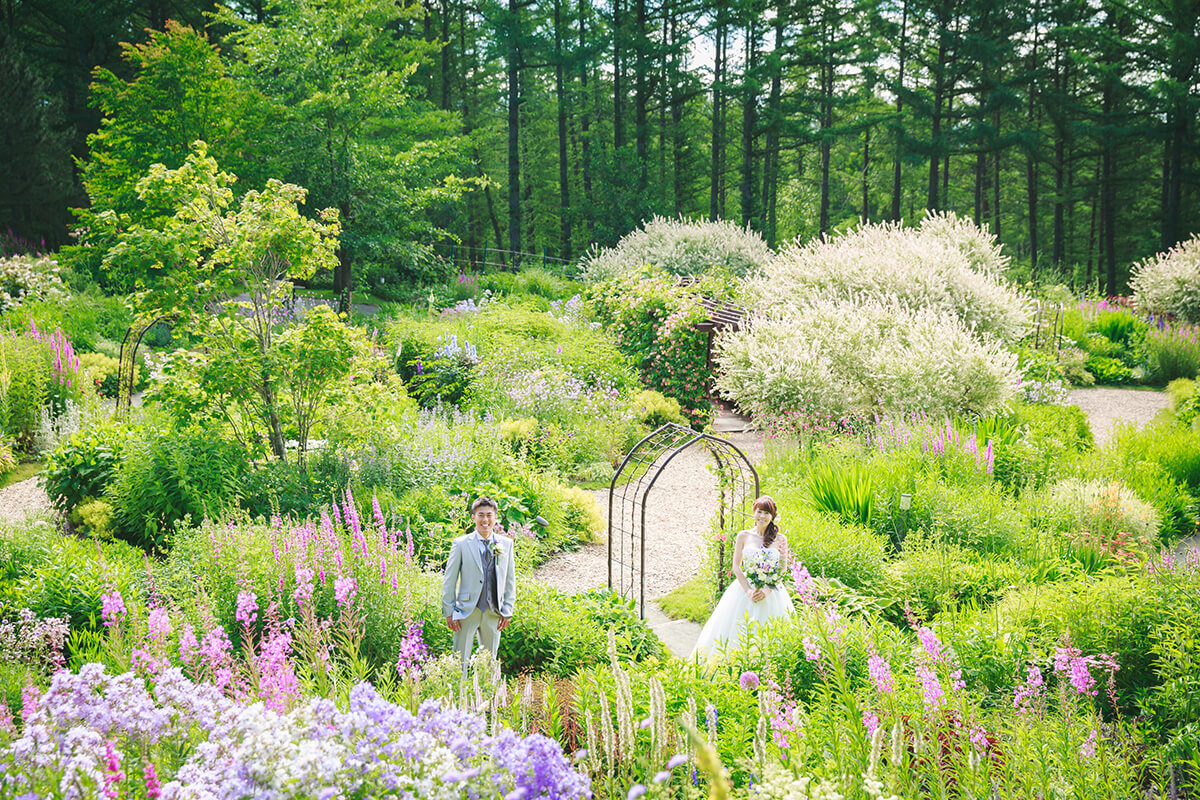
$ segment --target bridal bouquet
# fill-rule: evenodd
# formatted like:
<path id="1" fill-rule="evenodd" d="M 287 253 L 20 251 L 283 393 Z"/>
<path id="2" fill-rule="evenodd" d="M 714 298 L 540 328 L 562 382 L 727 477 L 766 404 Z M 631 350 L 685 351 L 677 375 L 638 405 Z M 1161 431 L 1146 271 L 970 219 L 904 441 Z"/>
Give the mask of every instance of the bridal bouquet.
<path id="1" fill-rule="evenodd" d="M 768 550 L 760 550 L 743 560 L 742 568 L 748 582 L 754 589 L 767 588 L 772 588 L 782 584 L 785 577 L 781 561 L 777 554 Z"/>

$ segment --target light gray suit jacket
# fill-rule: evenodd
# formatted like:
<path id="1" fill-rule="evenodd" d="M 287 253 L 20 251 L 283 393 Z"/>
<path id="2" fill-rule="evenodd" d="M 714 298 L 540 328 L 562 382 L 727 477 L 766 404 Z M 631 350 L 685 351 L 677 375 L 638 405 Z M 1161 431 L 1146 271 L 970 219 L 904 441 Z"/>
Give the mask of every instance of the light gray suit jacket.
<path id="1" fill-rule="evenodd" d="M 464 619 L 476 609 L 484 584 L 483 562 L 479 544 L 480 538 L 476 531 L 454 539 L 452 544 L 444 577 L 442 596 L 443 618 Z M 515 560 L 513 556 L 513 541 L 508 538 L 492 533 L 491 539 L 500 545 L 501 550 L 495 560 L 496 566 L 497 595 L 499 602 L 499 615 L 511 618 L 515 601 Z"/>

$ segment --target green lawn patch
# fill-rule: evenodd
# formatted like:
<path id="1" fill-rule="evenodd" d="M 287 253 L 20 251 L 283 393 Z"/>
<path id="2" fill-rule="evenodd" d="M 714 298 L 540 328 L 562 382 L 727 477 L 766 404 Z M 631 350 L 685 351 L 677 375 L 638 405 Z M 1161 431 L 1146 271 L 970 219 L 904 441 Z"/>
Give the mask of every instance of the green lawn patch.
<path id="1" fill-rule="evenodd" d="M 20 463 L 15 469 L 6 475 L 0 477 L 0 488 L 2 488 L 28 479 L 38 474 L 44 466 L 44 462 L 40 461 Z"/>
<path id="2" fill-rule="evenodd" d="M 711 613 L 709 590 L 706 582 L 702 577 L 697 576 L 657 601 L 664 613 L 673 619 L 686 619 L 701 624 L 705 623 Z"/>

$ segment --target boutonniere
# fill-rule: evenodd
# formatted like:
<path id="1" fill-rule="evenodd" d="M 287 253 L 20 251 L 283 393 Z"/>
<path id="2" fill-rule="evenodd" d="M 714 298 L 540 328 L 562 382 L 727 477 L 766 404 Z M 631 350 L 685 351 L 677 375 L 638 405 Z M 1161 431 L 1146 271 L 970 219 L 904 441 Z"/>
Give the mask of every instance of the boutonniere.
<path id="1" fill-rule="evenodd" d="M 489 548 L 493 556 L 498 558 L 503 552 L 503 548 L 499 541 L 493 539 L 488 545 Z"/>

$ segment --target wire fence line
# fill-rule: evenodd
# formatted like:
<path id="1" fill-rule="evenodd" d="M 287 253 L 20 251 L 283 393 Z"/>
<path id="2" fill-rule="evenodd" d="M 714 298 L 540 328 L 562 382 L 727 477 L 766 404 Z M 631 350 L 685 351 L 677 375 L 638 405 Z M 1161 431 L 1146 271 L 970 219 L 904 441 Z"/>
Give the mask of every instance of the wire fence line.
<path id="1" fill-rule="evenodd" d="M 547 255 L 544 249 L 539 253 L 519 251 L 493 247 L 470 247 L 456 243 L 440 243 L 433 245 L 433 250 L 441 257 L 451 263 L 476 269 L 484 268 L 511 269 L 522 266 L 540 265 L 544 268 L 566 274 L 574 271 L 578 262 L 553 256 Z"/>

